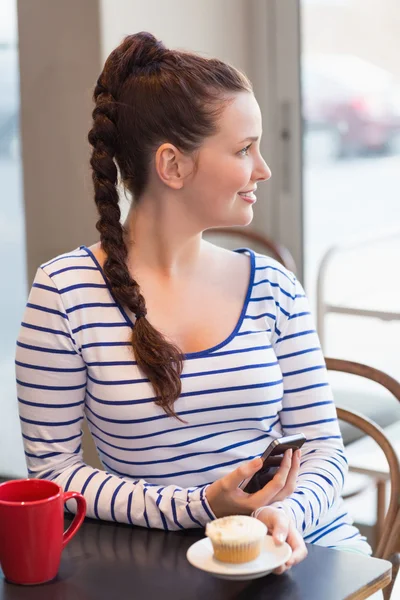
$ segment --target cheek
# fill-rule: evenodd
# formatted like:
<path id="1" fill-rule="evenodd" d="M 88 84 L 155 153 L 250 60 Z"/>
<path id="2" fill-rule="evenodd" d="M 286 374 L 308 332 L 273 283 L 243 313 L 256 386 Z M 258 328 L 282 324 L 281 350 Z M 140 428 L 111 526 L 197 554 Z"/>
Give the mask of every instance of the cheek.
<path id="1" fill-rule="evenodd" d="M 235 158 L 234 160 L 230 160 L 224 165 L 224 169 L 220 170 L 216 178 L 219 183 L 219 188 L 223 194 L 235 194 L 239 191 L 243 190 L 248 184 L 251 176 L 251 169 L 249 168 L 248 161 Z"/>
<path id="2" fill-rule="evenodd" d="M 195 186 L 194 195 L 202 198 L 202 211 L 209 212 L 211 209 L 214 213 L 219 207 L 223 210 L 226 210 L 228 204 L 236 200 L 236 194 L 247 186 L 251 177 L 250 161 L 230 156 L 223 160 L 220 156 L 215 158 L 209 157 L 203 161 Z"/>
<path id="3" fill-rule="evenodd" d="M 236 192 L 241 191 L 248 186 L 251 176 L 252 170 L 250 166 L 250 161 L 245 159 L 241 160 L 238 159 L 231 167 L 232 180 L 232 189 Z"/>
<path id="4" fill-rule="evenodd" d="M 207 156 L 203 163 L 204 170 L 203 173 L 208 175 L 212 180 L 217 181 L 223 178 L 227 184 L 230 180 L 231 183 L 244 177 L 244 178 L 248 177 L 251 172 L 251 158 L 244 156 L 239 156 L 233 153 L 224 153 L 220 153 Z"/>

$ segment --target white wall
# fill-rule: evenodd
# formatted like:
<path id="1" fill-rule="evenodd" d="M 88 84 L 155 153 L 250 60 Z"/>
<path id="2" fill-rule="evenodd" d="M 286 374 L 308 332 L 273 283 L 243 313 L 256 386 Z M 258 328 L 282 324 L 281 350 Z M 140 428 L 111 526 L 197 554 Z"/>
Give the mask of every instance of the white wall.
<path id="1" fill-rule="evenodd" d="M 233 63 L 237 68 L 246 69 L 249 61 L 249 30 L 248 25 L 249 19 L 248 0 L 146 0 L 100 0 L 102 43 L 103 58 L 105 59 L 112 49 L 119 44 L 123 36 L 145 30 L 158 37 L 168 46 L 175 48 L 184 48 L 214 56 Z"/>
<path id="2" fill-rule="evenodd" d="M 19 39 L 21 86 L 21 120 L 28 273 L 29 287 L 38 266 L 53 257 L 83 244 L 89 245 L 97 239 L 95 227 L 96 215 L 89 164 L 90 149 L 87 134 L 91 126 L 92 92 L 101 67 L 98 4 L 97 0 L 72 0 L 57 2 L 50 0 L 18 1 Z"/>

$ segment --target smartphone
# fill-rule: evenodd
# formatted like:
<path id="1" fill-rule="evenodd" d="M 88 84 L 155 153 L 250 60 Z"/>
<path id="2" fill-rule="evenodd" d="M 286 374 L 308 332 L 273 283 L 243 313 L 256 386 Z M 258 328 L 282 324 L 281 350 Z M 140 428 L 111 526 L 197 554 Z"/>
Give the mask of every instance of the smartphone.
<path id="1" fill-rule="evenodd" d="M 266 483 L 272 479 L 279 467 L 283 458 L 283 454 L 289 449 L 296 450 L 302 447 L 307 438 L 302 434 L 296 434 L 291 436 L 287 436 L 273 440 L 266 449 L 262 455 L 263 465 L 257 473 L 250 478 L 244 480 L 240 483 L 239 488 L 248 493 L 253 493 L 259 490 L 266 485 Z"/>

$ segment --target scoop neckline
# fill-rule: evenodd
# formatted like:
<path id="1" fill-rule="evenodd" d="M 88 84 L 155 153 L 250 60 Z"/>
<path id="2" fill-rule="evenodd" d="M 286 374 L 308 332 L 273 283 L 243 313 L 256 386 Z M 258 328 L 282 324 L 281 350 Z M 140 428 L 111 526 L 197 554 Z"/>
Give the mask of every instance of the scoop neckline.
<path id="1" fill-rule="evenodd" d="M 250 272 L 246 295 L 240 315 L 234 328 L 230 335 L 223 341 L 207 349 L 196 352 L 182 353 L 183 359 L 197 358 L 199 357 L 206 356 L 227 345 L 238 333 L 245 317 L 253 289 L 255 273 L 255 253 L 251 248 L 243 247 L 232 250 L 233 252 L 244 253 L 249 253 L 250 263 Z M 103 270 L 99 262 L 91 250 L 86 245 L 81 245 L 80 249 L 85 251 L 95 264 L 103 279 L 107 287 L 110 294 L 119 310 L 123 316 L 127 324 L 133 329 L 135 325 L 130 318 L 123 307 L 117 300 L 114 295 Z"/>

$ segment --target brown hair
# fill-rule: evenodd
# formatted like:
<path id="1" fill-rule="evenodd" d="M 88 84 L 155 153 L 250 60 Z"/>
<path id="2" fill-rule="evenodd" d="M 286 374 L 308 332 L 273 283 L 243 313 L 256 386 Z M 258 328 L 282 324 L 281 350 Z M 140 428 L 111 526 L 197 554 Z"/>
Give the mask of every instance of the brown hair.
<path id="1" fill-rule="evenodd" d="M 146 305 L 138 284 L 130 275 L 126 262 L 128 251 L 125 241 L 127 232 L 120 222 L 119 196 L 117 188 L 119 171 L 122 184 L 132 195 L 134 202 L 138 202 L 146 187 L 152 158 L 159 145 L 165 142 L 172 143 L 183 152 L 195 154 L 206 137 L 216 134 L 218 118 L 234 93 L 253 90 L 251 84 L 241 72 L 222 61 L 179 50 L 169 50 L 149 32 L 142 32 L 126 37 L 118 47 L 111 52 L 97 81 L 93 96 L 96 105 L 93 111 L 93 125 L 87 137 L 93 148 L 91 162 L 96 205 L 100 216 L 95 226 L 100 233 L 101 246 L 107 257 L 104 266 L 104 272 L 116 300 L 136 315 L 131 340 L 133 350 L 138 366 L 152 384 L 155 394 L 155 402 L 169 415 L 180 419 L 173 409 L 174 402 L 181 395 L 182 352 L 150 324 L 146 317 Z"/>

